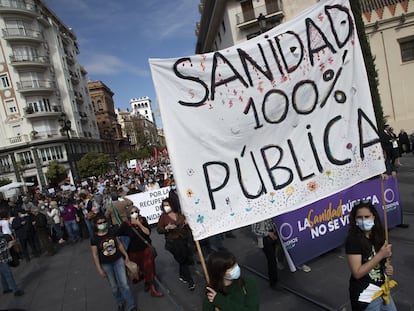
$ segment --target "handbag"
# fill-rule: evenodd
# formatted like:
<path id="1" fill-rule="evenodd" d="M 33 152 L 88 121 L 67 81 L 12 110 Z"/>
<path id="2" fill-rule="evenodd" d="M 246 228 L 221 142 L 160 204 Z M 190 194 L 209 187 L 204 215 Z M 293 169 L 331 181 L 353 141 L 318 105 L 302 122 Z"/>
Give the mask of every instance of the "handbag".
<path id="1" fill-rule="evenodd" d="M 130 281 L 135 284 L 136 283 L 139 281 L 139 266 L 134 262 L 129 260 L 128 262 L 125 262 L 126 270 L 127 271 L 127 275 Z"/>
<path id="2" fill-rule="evenodd" d="M 137 229 L 131 226 L 130 228 L 134 231 L 134 232 L 147 246 L 147 247 L 151 248 L 151 249 L 153 253 L 154 258 L 156 258 L 158 255 L 156 250 L 155 247 L 154 247 L 141 235 Z"/>

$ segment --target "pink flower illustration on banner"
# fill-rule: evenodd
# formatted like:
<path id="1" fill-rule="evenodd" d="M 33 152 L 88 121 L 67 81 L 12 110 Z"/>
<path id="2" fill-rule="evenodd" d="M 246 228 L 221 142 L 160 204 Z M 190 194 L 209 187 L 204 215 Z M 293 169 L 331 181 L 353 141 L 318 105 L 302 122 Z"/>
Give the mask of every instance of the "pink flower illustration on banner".
<path id="1" fill-rule="evenodd" d="M 307 186 L 308 190 L 312 192 L 316 191 L 318 187 L 317 183 L 314 181 L 312 181 L 308 183 Z"/>
<path id="2" fill-rule="evenodd" d="M 347 149 L 351 151 L 354 159 L 355 162 L 356 160 L 356 156 L 355 158 L 356 151 L 356 147 L 353 147 L 352 143 L 348 143 L 346 146 Z"/>
<path id="3" fill-rule="evenodd" d="M 190 198 L 192 197 L 194 193 L 193 192 L 191 189 L 188 189 L 186 192 L 187 197 Z"/>

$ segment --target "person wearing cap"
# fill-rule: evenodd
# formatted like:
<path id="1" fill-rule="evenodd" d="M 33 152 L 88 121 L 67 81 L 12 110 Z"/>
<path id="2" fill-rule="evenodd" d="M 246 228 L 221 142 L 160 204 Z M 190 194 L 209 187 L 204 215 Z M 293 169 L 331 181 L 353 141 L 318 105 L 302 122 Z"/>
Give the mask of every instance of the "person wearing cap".
<path id="1" fill-rule="evenodd" d="M 37 206 L 33 206 L 31 210 L 31 212 L 33 216 L 32 223 L 34 227 L 40 242 L 41 246 L 47 251 L 47 255 L 52 257 L 55 253 L 54 247 L 49 235 L 49 228 L 46 215 L 40 212 L 40 208 Z"/>
<path id="2" fill-rule="evenodd" d="M 63 223 L 61 223 L 60 214 L 60 210 L 59 210 L 57 201 L 51 201 L 50 204 L 50 210 L 47 211 L 47 215 L 52 219 L 53 223 L 53 228 L 55 232 L 56 236 L 56 238 L 59 244 L 63 244 L 65 241 L 63 238 L 63 233 L 62 229 Z"/>

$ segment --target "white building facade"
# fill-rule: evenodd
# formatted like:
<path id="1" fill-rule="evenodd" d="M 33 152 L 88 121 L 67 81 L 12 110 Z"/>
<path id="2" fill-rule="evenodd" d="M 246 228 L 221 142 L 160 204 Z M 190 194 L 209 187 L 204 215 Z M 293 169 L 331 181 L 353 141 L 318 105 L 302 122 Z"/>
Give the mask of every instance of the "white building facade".
<path id="1" fill-rule="evenodd" d="M 142 116 L 146 119 L 153 123 L 154 123 L 154 118 L 155 120 L 151 106 L 151 100 L 147 95 L 146 97 L 136 98 L 131 99 L 130 101 L 131 113 L 134 115 L 140 114 Z"/>
<path id="2" fill-rule="evenodd" d="M 68 176 L 80 177 L 74 170 L 77 165 L 73 165 L 85 152 L 100 151 L 100 143 L 99 133 L 89 94 L 85 77 L 87 72 L 77 61 L 79 50 L 74 32 L 63 23 L 47 6 L 42 0 L 34 1 L 16 0 L 14 1 L 0 1 L 0 27 L 2 31 L 0 38 L 0 92 L 1 96 L 0 119 L 0 178 L 16 181 L 31 181 L 43 188 L 49 183 L 45 175 L 48 163 L 54 160 L 58 161 L 68 169 Z"/>

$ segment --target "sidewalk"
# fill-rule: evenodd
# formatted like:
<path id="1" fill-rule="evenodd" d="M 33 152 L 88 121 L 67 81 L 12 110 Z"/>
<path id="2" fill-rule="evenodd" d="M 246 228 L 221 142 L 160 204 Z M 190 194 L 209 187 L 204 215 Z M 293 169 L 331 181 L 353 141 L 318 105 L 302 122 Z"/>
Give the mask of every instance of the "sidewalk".
<path id="1" fill-rule="evenodd" d="M 62 247 L 55 256 L 35 258 L 28 263 L 22 261 L 19 267 L 13 269 L 16 281 L 25 292 L 23 297 L 15 297 L 11 294 L 2 294 L 0 301 L 0 310 L 18 308 L 30 311 L 102 311 L 117 310 L 107 281 L 99 277 L 94 266 L 90 250 L 89 239 L 76 244 Z M 235 254 L 242 268 L 242 274 L 254 274 L 260 291 L 261 310 L 304 310 L 309 311 L 328 310 L 349 311 L 348 286 L 349 272 L 343 247 L 338 248 L 309 262 L 312 271 L 308 273 L 301 271 L 292 273 L 286 268 L 280 271 L 280 281 L 285 290 L 277 291 L 270 289 L 266 278 L 266 260 L 261 250 L 256 247 L 256 243 L 249 226 L 234 231 L 236 239 L 224 239 L 224 246 Z M 395 269 L 395 279 L 399 284 L 392 292 L 399 311 L 414 310 L 414 298 L 411 287 L 414 276 L 414 193 L 413 189 L 414 173 L 414 156 L 408 155 L 400 159 L 403 165 L 398 175 L 400 192 L 404 215 L 404 223 L 410 224 L 409 229 L 395 228 L 390 231 L 390 241 L 393 245 L 393 262 Z M 195 263 L 193 272 L 197 287 L 195 291 L 189 291 L 186 286 L 178 280 L 178 265 L 170 254 L 164 250 L 164 238 L 153 230 L 151 237 L 158 252 L 156 264 L 161 289 L 166 295 L 162 298 L 152 298 L 149 293 L 144 292 L 142 282 L 131 286 L 141 311 L 171 310 L 200 311 L 204 292 L 205 283 L 201 265 Z"/>

